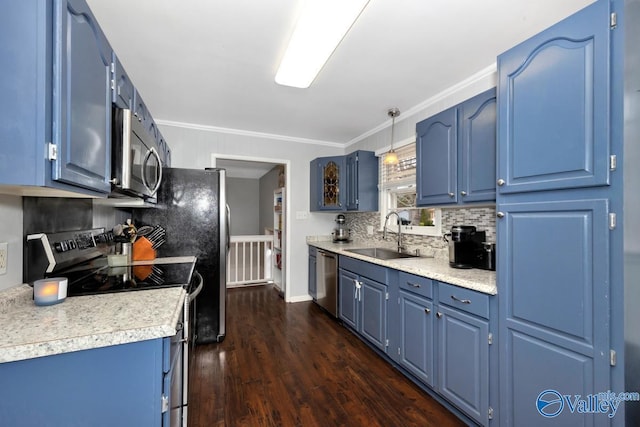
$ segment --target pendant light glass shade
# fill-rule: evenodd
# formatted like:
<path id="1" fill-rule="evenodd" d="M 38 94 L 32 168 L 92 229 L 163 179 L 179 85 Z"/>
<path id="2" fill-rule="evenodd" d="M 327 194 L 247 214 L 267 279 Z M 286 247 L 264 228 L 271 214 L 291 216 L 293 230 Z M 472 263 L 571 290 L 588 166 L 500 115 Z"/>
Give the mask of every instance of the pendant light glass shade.
<path id="1" fill-rule="evenodd" d="M 390 149 L 385 155 L 383 160 L 383 164 L 388 165 L 395 165 L 399 163 L 398 157 L 393 147 L 394 135 L 395 119 L 400 113 L 399 109 L 395 108 L 388 109 L 388 116 L 392 117 L 391 136 L 391 142 Z"/>
<path id="2" fill-rule="evenodd" d="M 395 150 L 391 149 L 385 154 L 383 161 L 383 164 L 388 165 L 394 165 L 399 163 L 399 160 Z"/>

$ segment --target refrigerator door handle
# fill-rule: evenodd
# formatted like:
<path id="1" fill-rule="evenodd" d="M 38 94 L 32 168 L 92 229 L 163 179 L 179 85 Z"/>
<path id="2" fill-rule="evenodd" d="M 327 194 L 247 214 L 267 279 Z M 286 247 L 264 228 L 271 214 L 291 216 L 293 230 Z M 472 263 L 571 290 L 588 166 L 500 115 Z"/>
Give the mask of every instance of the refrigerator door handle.
<path id="1" fill-rule="evenodd" d="M 228 204 L 226 204 L 226 244 L 227 252 L 229 251 L 230 247 L 230 229 L 231 223 L 230 225 L 231 219 L 230 208 Z"/>

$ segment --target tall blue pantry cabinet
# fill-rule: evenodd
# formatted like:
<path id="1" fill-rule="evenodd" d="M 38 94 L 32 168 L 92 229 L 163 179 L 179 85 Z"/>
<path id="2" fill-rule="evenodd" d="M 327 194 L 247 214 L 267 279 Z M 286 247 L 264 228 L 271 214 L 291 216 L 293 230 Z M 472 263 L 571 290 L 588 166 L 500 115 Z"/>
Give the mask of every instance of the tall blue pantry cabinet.
<path id="1" fill-rule="evenodd" d="M 582 400 L 601 392 L 640 391 L 640 338 L 637 331 L 640 321 L 638 272 L 640 263 L 639 178 L 640 65 L 638 51 L 640 8 L 639 0 L 600 0 L 498 57 L 498 142 L 497 185 L 498 283 L 500 322 L 501 425 L 508 426 L 535 425 L 579 426 L 638 425 L 640 421 L 640 402 L 630 402 L 613 416 L 572 405 L 578 395 Z"/>

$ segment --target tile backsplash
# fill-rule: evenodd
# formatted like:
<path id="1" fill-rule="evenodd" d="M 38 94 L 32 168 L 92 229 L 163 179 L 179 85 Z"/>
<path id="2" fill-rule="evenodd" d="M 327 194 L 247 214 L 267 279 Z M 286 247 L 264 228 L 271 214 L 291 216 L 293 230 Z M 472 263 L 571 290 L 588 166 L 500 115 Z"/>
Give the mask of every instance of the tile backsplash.
<path id="1" fill-rule="evenodd" d="M 486 231 L 486 240 L 490 242 L 496 242 L 496 214 L 495 207 L 490 207 L 462 208 L 442 208 L 442 233 L 448 232 L 453 225 L 473 225 L 480 231 Z M 366 213 L 345 213 L 346 226 L 351 229 L 353 240 L 369 241 L 373 243 L 377 241 L 382 242 L 381 221 L 379 212 L 370 212 Z M 408 250 L 420 249 L 423 253 L 433 252 L 435 256 L 444 258 L 448 257 L 447 244 L 440 236 L 427 236 L 404 234 L 403 239 Z M 373 235 L 367 234 L 367 226 L 372 226 L 374 230 Z M 391 233 L 391 237 L 387 236 L 387 242 L 392 242 L 396 235 Z"/>

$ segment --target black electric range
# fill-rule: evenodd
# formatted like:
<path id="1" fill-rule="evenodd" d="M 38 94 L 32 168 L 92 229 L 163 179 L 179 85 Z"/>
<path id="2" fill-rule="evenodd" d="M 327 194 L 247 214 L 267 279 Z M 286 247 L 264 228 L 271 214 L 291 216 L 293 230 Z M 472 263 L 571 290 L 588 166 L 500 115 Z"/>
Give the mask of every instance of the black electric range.
<path id="1" fill-rule="evenodd" d="M 46 277 L 64 277 L 68 278 L 67 296 L 74 296 L 133 291 L 169 287 L 184 286 L 189 293 L 194 273 L 195 259 L 191 257 L 157 259 L 150 262 L 134 262 L 130 265 L 113 267 L 108 265 L 108 253 L 113 251 L 113 237 L 102 229 L 94 229 L 69 232 L 33 234 L 27 237 L 27 264 L 26 273 L 27 281 L 31 283 L 35 280 Z"/>
<path id="2" fill-rule="evenodd" d="M 107 266 L 107 258 L 97 258 L 86 265 L 78 266 L 67 270 L 56 272 L 55 277 L 66 277 L 68 281 L 67 296 L 74 296 L 142 290 L 153 288 L 158 288 L 182 286 L 188 289 L 192 279 L 195 262 L 175 262 L 164 264 L 162 259 L 158 259 L 152 264 L 145 264 L 135 263 L 131 265 L 113 267 Z"/>

